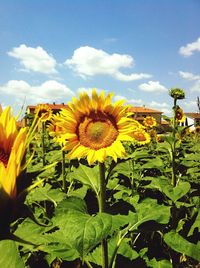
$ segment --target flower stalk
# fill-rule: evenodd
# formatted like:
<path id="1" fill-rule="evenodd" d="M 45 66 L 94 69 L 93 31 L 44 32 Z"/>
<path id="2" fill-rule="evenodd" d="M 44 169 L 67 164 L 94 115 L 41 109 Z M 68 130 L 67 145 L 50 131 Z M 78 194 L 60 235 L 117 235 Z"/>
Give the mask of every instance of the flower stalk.
<path id="1" fill-rule="evenodd" d="M 173 111 L 174 112 L 173 117 L 173 135 L 172 152 L 172 176 L 171 183 L 173 186 L 174 188 L 176 185 L 176 162 L 175 164 L 176 158 L 176 147 L 175 149 L 176 143 L 176 130 L 177 126 L 176 117 L 177 101 L 177 100 L 178 99 L 174 98 L 174 102 Z"/>
<path id="2" fill-rule="evenodd" d="M 68 191 L 67 190 L 66 176 L 65 171 L 65 151 L 62 150 L 62 183 L 64 192 Z"/>
<path id="3" fill-rule="evenodd" d="M 45 122 L 42 122 L 42 132 L 41 136 L 42 146 L 42 161 L 44 167 L 46 163 L 45 154 Z"/>
<path id="4" fill-rule="evenodd" d="M 105 170 L 105 164 L 103 163 L 99 163 L 99 167 L 100 181 L 100 193 L 99 208 L 99 212 L 101 213 L 106 212 L 106 187 Z M 108 268 L 108 251 L 107 240 L 105 239 L 103 239 L 101 244 L 102 254 L 102 268 Z"/>
<path id="5" fill-rule="evenodd" d="M 173 114 L 173 131 L 172 133 L 173 141 L 171 145 L 172 155 L 172 175 L 171 184 L 175 187 L 177 182 L 176 177 L 176 141 L 177 123 L 177 115 L 176 117 L 177 109 L 179 108 L 177 105 L 177 100 L 180 100 L 185 98 L 185 93 L 183 89 L 177 88 L 173 88 L 169 91 L 169 95 L 174 99 Z"/>

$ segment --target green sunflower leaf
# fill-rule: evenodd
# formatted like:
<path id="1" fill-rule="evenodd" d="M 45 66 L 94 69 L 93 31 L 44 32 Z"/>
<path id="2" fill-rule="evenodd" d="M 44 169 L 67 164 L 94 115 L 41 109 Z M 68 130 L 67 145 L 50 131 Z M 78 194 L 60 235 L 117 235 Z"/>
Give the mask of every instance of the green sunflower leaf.
<path id="1" fill-rule="evenodd" d="M 0 242 L 0 267 L 7 268 L 12 268 L 10 267 L 19 268 L 25 268 L 25 266 L 21 258 L 16 245 L 15 241 L 9 240 L 3 240 L 1 241 Z"/>
<path id="2" fill-rule="evenodd" d="M 81 164 L 80 164 L 78 168 L 74 170 L 74 171 L 71 175 L 72 178 L 80 182 L 84 185 L 88 186 L 89 187 L 97 194 L 99 193 L 100 186 L 99 181 L 99 171 L 98 166 L 92 167 L 88 167 Z"/>
<path id="3" fill-rule="evenodd" d="M 200 253 L 199 255 L 200 249 L 200 242 L 199 242 L 196 244 L 194 244 L 186 240 L 180 235 L 174 231 L 170 231 L 164 235 L 164 240 L 166 244 L 174 250 L 178 252 L 186 255 L 193 258 L 194 259 L 200 261 Z"/>

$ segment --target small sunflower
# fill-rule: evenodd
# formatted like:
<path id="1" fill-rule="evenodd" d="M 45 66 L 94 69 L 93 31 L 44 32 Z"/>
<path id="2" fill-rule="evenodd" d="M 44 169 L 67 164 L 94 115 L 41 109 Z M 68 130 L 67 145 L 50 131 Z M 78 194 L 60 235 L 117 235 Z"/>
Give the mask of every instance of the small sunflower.
<path id="1" fill-rule="evenodd" d="M 195 128 L 195 132 L 196 134 L 200 134 L 200 126 L 196 126 Z"/>
<path id="2" fill-rule="evenodd" d="M 49 133 L 49 134 L 53 139 L 53 140 L 61 145 L 61 146 L 65 144 L 66 143 L 66 139 L 64 139 L 65 129 L 63 127 L 59 126 L 59 117 L 54 115 L 51 120 L 47 127 L 47 129 Z"/>
<path id="3" fill-rule="evenodd" d="M 64 134 L 65 130 L 63 127 L 59 126 L 59 122 L 63 121 L 59 119 L 61 118 L 60 117 L 55 115 L 52 115 L 51 119 L 48 125 L 47 124 L 47 129 L 49 133 L 49 135 L 53 137 L 57 137 L 61 135 L 59 134 Z"/>
<path id="4" fill-rule="evenodd" d="M 142 145 L 147 144 L 149 143 L 151 139 L 150 140 L 150 135 L 143 129 L 139 128 L 134 130 L 133 131 L 131 134 L 131 135 L 136 143 Z"/>
<path id="5" fill-rule="evenodd" d="M 78 158 L 87 157 L 88 164 L 90 165 L 97 161 L 104 162 L 107 156 L 112 157 L 115 161 L 125 155 L 125 149 L 122 144 L 122 141 L 129 141 L 133 140 L 130 135 L 133 128 L 131 124 L 133 120 L 127 117 L 127 107 L 123 105 L 124 101 L 118 101 L 112 104 L 112 93 L 105 96 L 103 90 L 98 96 L 95 89 L 93 89 L 91 98 L 85 93 L 80 94 L 80 99 L 73 98 L 73 102 L 69 102 L 67 109 L 62 109 L 59 116 L 55 116 L 57 126 L 62 128 L 63 133 L 60 133 L 61 140 L 64 145 L 64 150 L 69 151 L 68 156 L 70 158 Z"/>
<path id="6" fill-rule="evenodd" d="M 184 122 L 186 118 L 183 111 L 179 106 L 175 111 L 175 117 L 177 121 L 181 123 L 182 122 Z"/>
<path id="7" fill-rule="evenodd" d="M 45 122 L 51 119 L 52 115 L 52 111 L 47 104 L 40 104 L 36 106 L 36 115 L 40 118 L 42 122 Z"/>
<path id="8" fill-rule="evenodd" d="M 17 122 L 15 118 L 11 113 L 10 107 L 7 107 L 0 115 L 0 188 L 2 188 L 6 194 L 12 198 L 16 197 L 16 179 L 19 175 L 22 170 L 21 165 L 25 152 L 26 146 L 27 132 L 26 128 L 17 129 Z"/>
<path id="9" fill-rule="evenodd" d="M 157 137 L 157 133 L 155 129 L 150 129 L 148 132 L 151 138 L 156 139 Z"/>
<path id="10" fill-rule="evenodd" d="M 152 128 L 153 127 L 157 125 L 156 119 L 155 118 L 151 116 L 146 116 L 148 117 L 145 117 L 143 122 L 144 126 Z"/>

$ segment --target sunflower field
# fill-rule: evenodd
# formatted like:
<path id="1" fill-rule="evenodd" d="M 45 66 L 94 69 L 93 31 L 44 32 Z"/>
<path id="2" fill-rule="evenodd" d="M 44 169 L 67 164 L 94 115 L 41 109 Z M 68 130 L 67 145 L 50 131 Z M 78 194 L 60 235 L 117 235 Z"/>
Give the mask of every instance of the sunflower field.
<path id="1" fill-rule="evenodd" d="M 25 127 L 17 128 L 17 117 L 13 115 L 11 107 L 0 110 L 0 267 L 7 268 L 68 268 L 143 268 L 200 267 L 200 134 L 198 125 L 194 131 L 190 131 L 190 126 L 185 127 L 180 125 L 185 120 L 184 113 L 180 106 L 185 96 L 183 89 L 170 89 L 169 95 L 173 98 L 172 117 L 164 119 L 168 122 L 170 131 L 159 134 L 156 120 L 148 115 L 142 124 L 135 120 L 128 106 L 121 101 L 112 102 L 113 94 L 93 91 L 92 96 L 82 93 L 79 98 L 75 98 L 58 113 L 53 114 L 47 105 L 38 105 L 33 118 L 29 118 L 29 124 Z"/>

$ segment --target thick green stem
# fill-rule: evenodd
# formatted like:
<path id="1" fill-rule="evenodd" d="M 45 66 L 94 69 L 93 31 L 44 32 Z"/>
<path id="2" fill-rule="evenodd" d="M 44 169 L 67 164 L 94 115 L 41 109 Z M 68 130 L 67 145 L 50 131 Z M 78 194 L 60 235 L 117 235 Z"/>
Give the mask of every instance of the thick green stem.
<path id="1" fill-rule="evenodd" d="M 87 268 L 93 268 L 93 267 L 90 263 L 89 261 L 85 260 L 84 259 L 85 264 L 89 267 Z"/>
<path id="2" fill-rule="evenodd" d="M 42 159 L 43 165 L 44 167 L 46 163 L 45 158 L 45 122 L 42 122 L 42 138 L 41 136 L 42 144 Z"/>
<path id="3" fill-rule="evenodd" d="M 99 163 L 100 182 L 100 193 L 99 208 L 99 212 L 102 213 L 106 211 L 106 188 L 105 171 L 105 167 L 104 163 Z M 102 252 L 102 268 L 108 268 L 108 253 L 107 240 L 105 239 L 103 239 L 101 244 Z"/>
<path id="4" fill-rule="evenodd" d="M 173 141 L 171 146 L 172 154 L 172 174 L 171 183 L 173 187 L 176 187 L 177 182 L 176 173 L 176 139 L 177 125 L 176 116 L 177 104 L 177 100 L 178 99 L 174 98 L 174 105 L 173 110 L 174 114 L 173 115 L 173 133 L 172 131 L 173 137 Z M 172 229 L 176 229 L 178 223 L 177 218 L 177 209 L 175 204 L 173 201 L 171 209 L 171 227 Z M 173 267 L 176 267 L 177 254 L 172 252 L 172 263 Z"/>
<path id="5" fill-rule="evenodd" d="M 133 197 L 135 192 L 135 188 L 134 177 L 134 165 L 135 163 L 133 159 L 129 160 L 131 161 L 131 175 L 130 173 L 131 177 L 130 175 L 131 179 L 131 196 Z"/>
<path id="6" fill-rule="evenodd" d="M 100 179 L 100 199 L 99 208 L 99 212 L 105 212 L 106 208 L 106 195 L 105 197 L 106 193 L 106 189 L 105 172 L 105 167 L 104 163 L 99 163 L 99 167 Z"/>
<path id="7" fill-rule="evenodd" d="M 62 183 L 64 192 L 68 191 L 67 190 L 66 180 L 65 167 L 65 153 L 62 149 Z"/>
<path id="8" fill-rule="evenodd" d="M 176 143 L 176 130 L 177 126 L 176 119 L 177 100 L 178 99 L 174 99 L 174 105 L 173 109 L 174 113 L 173 118 L 173 143 L 171 148 L 172 150 L 172 178 L 171 182 L 174 188 L 176 185 L 176 162 L 175 164 L 176 158 L 176 147 L 175 149 Z"/>

